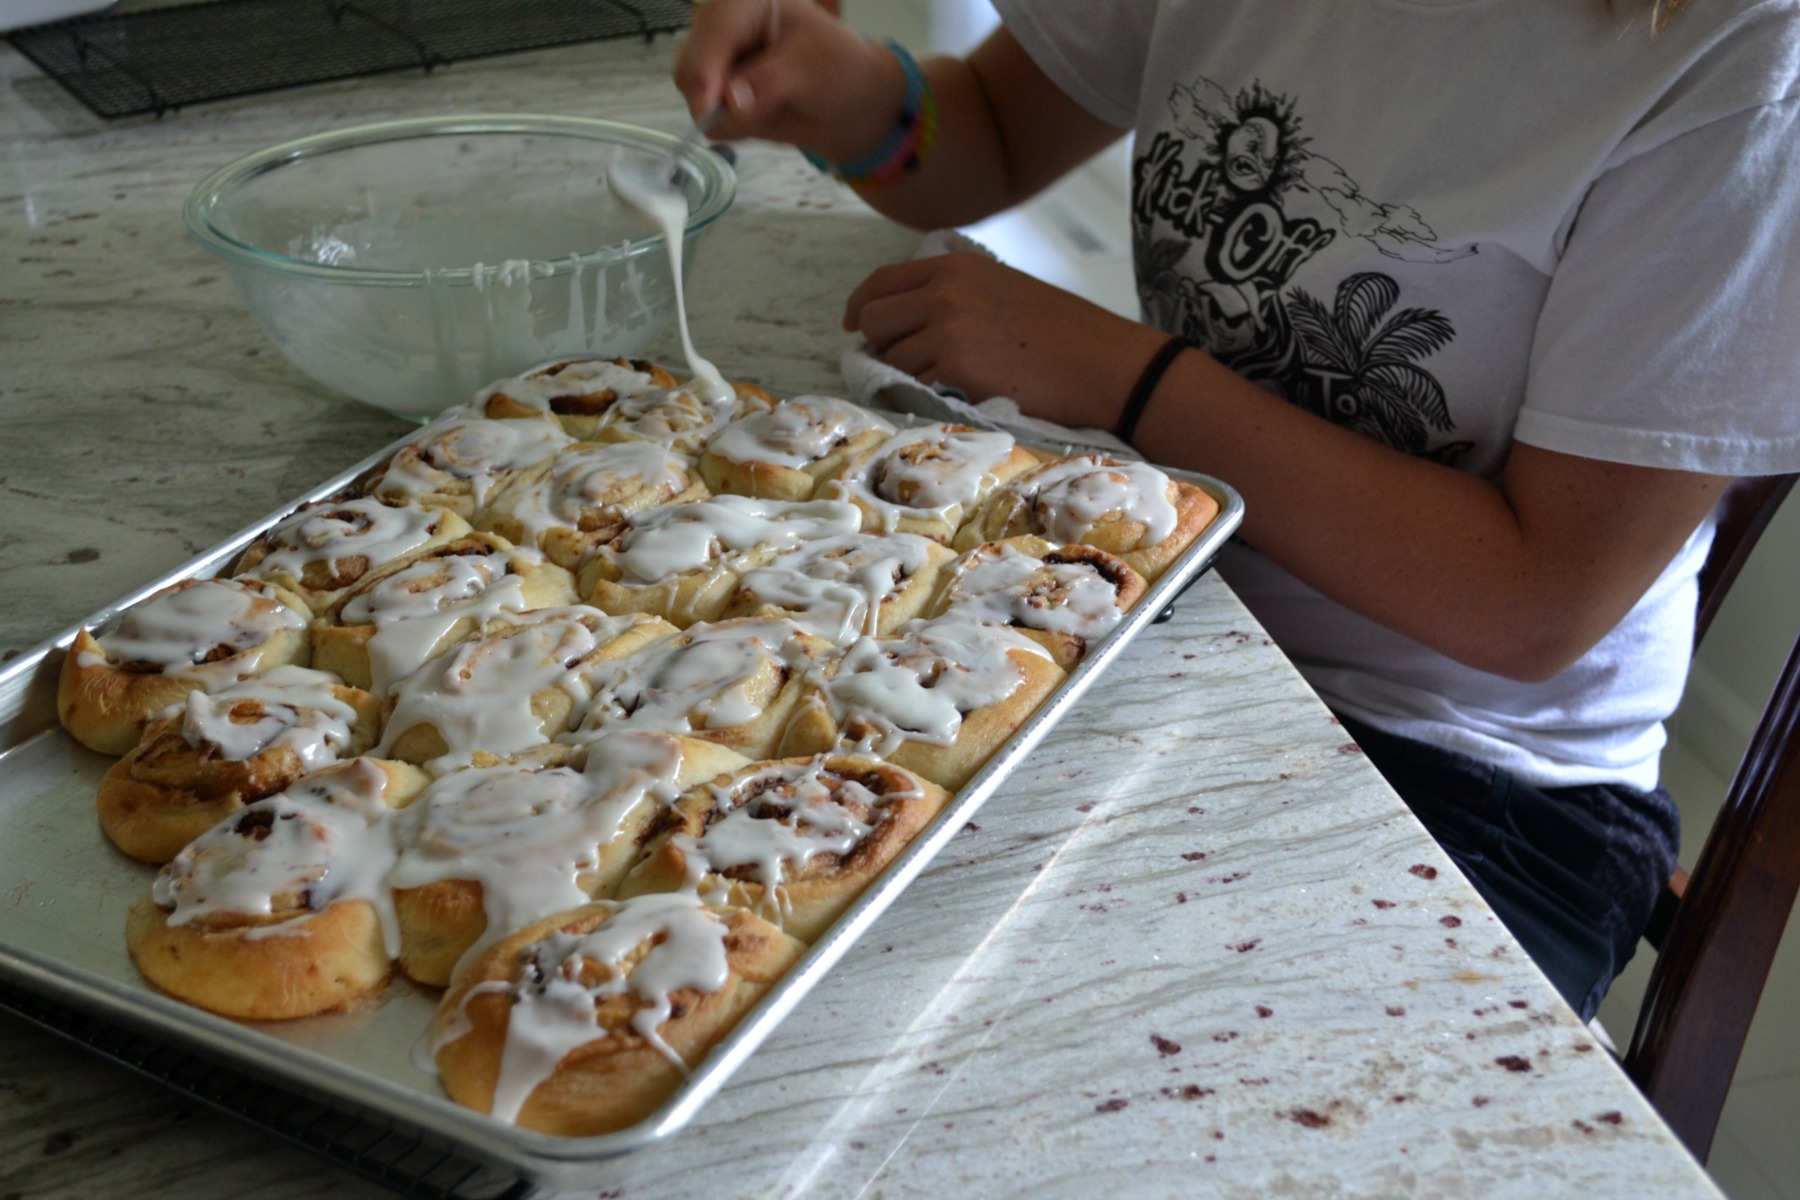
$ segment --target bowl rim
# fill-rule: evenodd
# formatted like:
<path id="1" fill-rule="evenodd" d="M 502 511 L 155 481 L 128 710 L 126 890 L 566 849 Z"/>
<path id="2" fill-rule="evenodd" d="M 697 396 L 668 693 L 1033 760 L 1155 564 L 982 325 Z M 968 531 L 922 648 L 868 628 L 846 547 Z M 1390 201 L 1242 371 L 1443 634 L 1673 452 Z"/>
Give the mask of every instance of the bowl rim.
<path id="1" fill-rule="evenodd" d="M 705 229 L 731 206 L 737 187 L 736 172 L 724 157 L 699 142 L 683 146 L 679 135 L 609 119 L 526 113 L 472 113 L 381 121 L 345 127 L 282 142 L 239 157 L 203 177 L 184 202 L 181 219 L 189 234 L 204 247 L 230 263 L 295 277 L 342 284 L 405 287 L 442 283 L 452 286 L 484 286 L 513 264 L 500 262 L 421 270 L 400 270 L 342 266 L 311 262 L 252 245 L 220 231 L 209 218 L 226 189 L 295 161 L 354 147 L 420 138 L 513 133 L 551 134 L 607 142 L 666 156 L 679 150 L 681 161 L 699 175 L 705 188 L 701 204 L 690 212 L 685 232 L 689 238 Z M 531 279 L 563 275 L 587 267 L 612 263 L 662 248 L 665 238 L 659 233 L 648 233 L 590 251 L 577 251 L 553 260 L 529 260 Z"/>

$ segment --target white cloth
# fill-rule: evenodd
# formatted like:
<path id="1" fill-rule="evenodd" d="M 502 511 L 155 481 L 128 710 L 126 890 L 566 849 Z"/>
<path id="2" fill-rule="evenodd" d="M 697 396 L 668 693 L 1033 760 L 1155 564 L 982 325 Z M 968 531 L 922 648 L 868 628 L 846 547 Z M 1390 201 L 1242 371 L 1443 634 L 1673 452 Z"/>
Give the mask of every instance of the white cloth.
<path id="1" fill-rule="evenodd" d="M 1792 0 L 1714 0 L 1682 10 L 1661 34 L 1581 0 L 995 0 L 1011 32 L 1060 88 L 1102 120 L 1135 131 L 1132 225 L 1146 319 L 1197 340 L 1234 369 L 1303 407 L 1400 448 L 1497 480 L 1514 440 L 1587 458 L 1732 475 L 1800 470 L 1800 231 L 1800 7 Z M 1351 614 L 1245 548 L 1233 547 L 1220 568 L 1329 704 L 1380 729 L 1471 754 L 1546 787 L 1609 781 L 1653 787 L 1664 719 L 1680 698 L 1691 642 L 1695 575 L 1711 533 L 1700 530 L 1621 625 L 1572 668 L 1545 684 L 1519 684 L 1473 670 Z"/>
<path id="2" fill-rule="evenodd" d="M 1035 444 L 1068 448 L 1073 451 L 1097 450 L 1123 458 L 1140 459 L 1139 452 L 1106 430 L 1073 429 L 1024 414 L 1012 398 L 995 396 L 973 405 L 961 391 L 945 386 L 930 386 L 873 356 L 866 342 L 844 351 L 839 364 L 849 398 L 868 407 L 902 412 L 934 421 L 954 422 L 978 428 L 1005 430 L 1020 440 Z M 958 230 L 938 230 L 925 235 L 914 259 L 954 252 L 970 252 L 997 258 L 989 248 Z"/>

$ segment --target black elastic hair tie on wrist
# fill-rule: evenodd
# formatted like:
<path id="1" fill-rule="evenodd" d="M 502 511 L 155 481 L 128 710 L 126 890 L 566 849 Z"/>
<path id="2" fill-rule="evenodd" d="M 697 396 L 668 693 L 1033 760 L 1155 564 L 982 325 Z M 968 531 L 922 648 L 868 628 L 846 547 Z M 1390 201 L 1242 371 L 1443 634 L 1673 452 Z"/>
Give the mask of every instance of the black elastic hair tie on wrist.
<path id="1" fill-rule="evenodd" d="M 1180 335 L 1171 335 L 1146 365 L 1127 400 L 1114 432 L 1123 442 L 1131 443 L 1134 431 L 1161 379 L 1180 352 L 1194 345 Z"/>

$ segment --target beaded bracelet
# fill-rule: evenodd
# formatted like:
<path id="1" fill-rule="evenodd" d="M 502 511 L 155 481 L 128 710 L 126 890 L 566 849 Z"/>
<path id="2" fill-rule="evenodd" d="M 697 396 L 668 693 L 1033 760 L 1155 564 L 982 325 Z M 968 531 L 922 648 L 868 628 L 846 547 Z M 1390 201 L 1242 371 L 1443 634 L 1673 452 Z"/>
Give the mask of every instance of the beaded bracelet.
<path id="1" fill-rule="evenodd" d="M 1127 444 L 1131 444 L 1136 427 L 1163 376 L 1176 357 L 1185 349 L 1193 348 L 1193 344 L 1180 335 L 1171 335 L 1151 358 L 1137 381 L 1114 428 L 1114 434 Z"/>
<path id="2" fill-rule="evenodd" d="M 937 103 L 933 89 L 914 59 L 906 49 L 890 37 L 881 42 L 899 61 L 905 76 L 905 91 L 900 115 L 893 130 L 872 152 L 848 162 L 833 163 L 813 151 L 803 150 L 804 157 L 815 167 L 852 186 L 864 187 L 888 183 L 917 168 L 934 144 L 937 128 Z"/>

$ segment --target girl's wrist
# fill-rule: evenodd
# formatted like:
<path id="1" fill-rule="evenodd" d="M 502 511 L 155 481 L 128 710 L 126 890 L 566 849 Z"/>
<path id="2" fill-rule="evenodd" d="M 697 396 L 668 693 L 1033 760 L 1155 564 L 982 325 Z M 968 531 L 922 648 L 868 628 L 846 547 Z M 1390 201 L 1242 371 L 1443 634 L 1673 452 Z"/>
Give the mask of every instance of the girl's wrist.
<path id="1" fill-rule="evenodd" d="M 802 150 L 809 162 L 820 170 L 853 185 L 878 184 L 892 181 L 916 168 L 929 151 L 936 138 L 937 106 L 931 85 L 912 56 L 892 38 L 866 44 L 872 55 L 867 76 L 869 102 L 854 107 L 853 112 L 875 115 L 855 122 L 855 130 L 846 129 L 843 137 Z"/>

